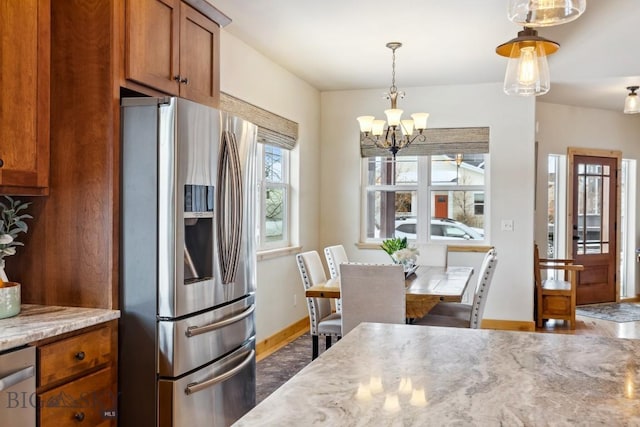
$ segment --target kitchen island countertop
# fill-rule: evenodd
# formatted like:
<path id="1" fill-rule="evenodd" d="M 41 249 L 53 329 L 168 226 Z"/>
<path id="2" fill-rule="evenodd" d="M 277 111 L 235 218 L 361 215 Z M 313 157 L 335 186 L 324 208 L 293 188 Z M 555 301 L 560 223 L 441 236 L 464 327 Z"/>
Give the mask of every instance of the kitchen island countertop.
<path id="1" fill-rule="evenodd" d="M 301 426 L 323 425 L 344 426 L 509 425 L 543 426 L 552 425 L 640 425 L 640 340 L 634 340 L 592 336 L 448 328 L 411 325 L 394 325 L 365 323 L 353 330 L 238 421 L 236 426 Z"/>
<path id="2" fill-rule="evenodd" d="M 62 334 L 109 321 L 120 317 L 120 312 L 116 310 L 87 308 L 23 304 L 20 313 L 16 316 L 0 320 L 0 351 L 17 347 L 43 339 L 52 337 Z"/>

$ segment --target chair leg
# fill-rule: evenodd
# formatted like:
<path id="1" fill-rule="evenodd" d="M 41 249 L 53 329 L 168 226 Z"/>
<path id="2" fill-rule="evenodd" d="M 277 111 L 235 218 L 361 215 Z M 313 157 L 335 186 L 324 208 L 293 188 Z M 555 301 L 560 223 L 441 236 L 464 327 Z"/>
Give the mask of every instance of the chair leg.
<path id="1" fill-rule="evenodd" d="M 312 335 L 312 360 L 314 360 L 318 357 L 319 347 L 319 337 L 316 335 Z"/>
<path id="2" fill-rule="evenodd" d="M 332 339 L 331 335 L 326 335 L 325 340 L 325 348 L 328 349 L 331 347 L 332 343 Z"/>

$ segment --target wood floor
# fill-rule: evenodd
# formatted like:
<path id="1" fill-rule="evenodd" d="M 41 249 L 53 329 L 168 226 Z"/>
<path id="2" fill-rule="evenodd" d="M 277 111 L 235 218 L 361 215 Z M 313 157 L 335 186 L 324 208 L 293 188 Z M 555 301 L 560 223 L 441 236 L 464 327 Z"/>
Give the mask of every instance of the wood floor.
<path id="1" fill-rule="evenodd" d="M 550 320 L 541 328 L 537 328 L 535 331 L 549 333 L 558 333 L 588 335 L 596 335 L 610 337 L 636 339 L 640 339 L 640 321 L 632 322 L 627 322 L 621 323 L 582 316 L 576 316 L 576 329 L 572 331 L 569 328 L 568 322 Z"/>

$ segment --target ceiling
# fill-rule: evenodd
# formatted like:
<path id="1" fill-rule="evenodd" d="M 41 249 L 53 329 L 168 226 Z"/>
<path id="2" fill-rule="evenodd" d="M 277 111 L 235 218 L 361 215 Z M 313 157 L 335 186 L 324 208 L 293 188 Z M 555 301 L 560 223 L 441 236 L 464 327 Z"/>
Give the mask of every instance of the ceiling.
<path id="1" fill-rule="evenodd" d="M 391 83 L 391 51 L 385 47 L 387 42 L 398 41 L 404 45 L 396 51 L 396 84 L 399 90 L 417 86 L 448 85 L 502 82 L 506 66 L 506 59 L 495 54 L 495 47 L 514 37 L 521 28 L 509 21 L 506 16 L 507 0 L 208 0 L 233 20 L 223 29 L 321 91 L 379 88 L 388 88 Z M 556 54 L 549 56 L 551 90 L 539 101 L 622 111 L 627 86 L 640 84 L 640 55 L 638 51 L 638 18 L 640 14 L 640 0 L 588 0 L 585 13 L 575 21 L 554 27 L 540 28 L 538 34 L 562 45 Z"/>

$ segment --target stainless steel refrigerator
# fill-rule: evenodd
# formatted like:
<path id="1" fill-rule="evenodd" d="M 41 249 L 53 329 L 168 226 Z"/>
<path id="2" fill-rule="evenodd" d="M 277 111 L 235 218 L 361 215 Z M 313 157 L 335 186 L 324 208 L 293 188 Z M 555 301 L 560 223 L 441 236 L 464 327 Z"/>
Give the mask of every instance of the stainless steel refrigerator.
<path id="1" fill-rule="evenodd" d="M 119 403 L 118 418 L 120 426 L 172 426 L 177 427 L 222 426 L 231 424 L 255 405 L 255 220 L 256 126 L 220 111 L 179 98 L 123 98 L 121 102 L 122 153 L 121 220 L 119 367 Z"/>

